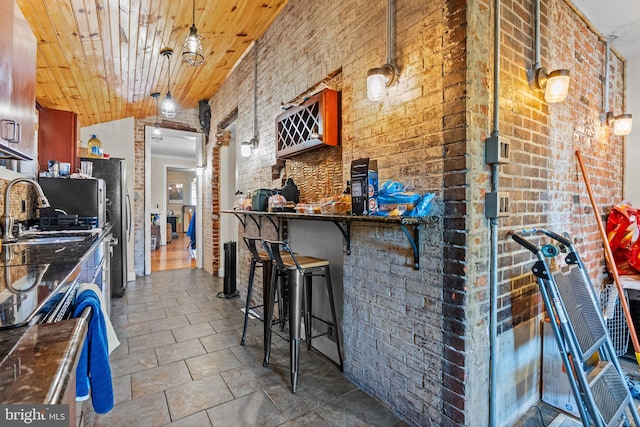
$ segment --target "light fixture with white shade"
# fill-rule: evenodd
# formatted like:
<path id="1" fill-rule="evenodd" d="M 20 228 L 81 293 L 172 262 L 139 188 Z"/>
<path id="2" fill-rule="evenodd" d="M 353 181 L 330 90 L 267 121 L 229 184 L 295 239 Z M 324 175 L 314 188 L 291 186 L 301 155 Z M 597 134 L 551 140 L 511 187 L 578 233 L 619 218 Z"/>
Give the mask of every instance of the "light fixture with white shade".
<path id="1" fill-rule="evenodd" d="M 250 157 L 253 150 L 257 148 L 258 146 L 258 140 L 254 137 L 249 141 L 245 141 L 241 142 L 240 147 L 240 153 L 242 157 Z"/>
<path id="2" fill-rule="evenodd" d="M 544 98 L 549 103 L 556 103 L 564 101 L 568 95 L 570 79 L 570 71 L 567 69 L 560 69 L 549 72 L 541 66 L 540 49 L 540 0 L 535 0 L 535 15 L 534 19 L 535 29 L 535 62 L 532 69 L 528 75 L 529 87 L 534 91 L 544 91 Z"/>
<path id="3" fill-rule="evenodd" d="M 200 66 L 204 61 L 203 48 L 202 50 L 201 37 L 197 33 L 197 29 L 195 25 L 195 0 L 193 0 L 193 7 L 192 24 L 189 35 L 185 39 L 182 54 L 183 61 L 193 66 Z"/>
<path id="4" fill-rule="evenodd" d="M 621 136 L 625 136 L 631 133 L 632 127 L 632 114 L 622 114 L 614 116 L 612 112 L 608 112 L 606 116 L 607 125 L 613 127 L 613 131 L 614 135 Z"/>
<path id="5" fill-rule="evenodd" d="M 165 98 L 162 103 L 162 107 L 161 112 L 163 116 L 170 118 L 174 117 L 176 114 L 176 106 L 174 101 L 171 96 L 170 88 L 170 84 L 171 68 L 170 59 L 173 53 L 173 48 L 166 47 L 160 50 L 161 55 L 167 59 L 168 69 L 168 82 L 167 93 Z"/>
<path id="6" fill-rule="evenodd" d="M 161 129 L 160 130 L 159 118 L 158 113 L 159 115 L 159 108 L 158 101 L 160 94 L 160 92 L 155 92 L 150 94 L 150 96 L 154 98 L 156 101 L 156 118 L 153 129 L 151 138 L 156 141 L 160 141 L 163 139 Z"/>
<path id="7" fill-rule="evenodd" d="M 564 101 L 568 94 L 570 79 L 570 71 L 565 69 L 555 70 L 549 73 L 547 72 L 545 68 L 539 66 L 534 71 L 535 75 L 532 90 L 544 90 L 545 94 L 544 95 L 545 100 L 550 103 L 555 103 Z"/>
<path id="8" fill-rule="evenodd" d="M 605 125 L 613 128 L 614 135 L 619 136 L 626 136 L 632 131 L 632 115 L 625 113 L 616 116 L 612 111 L 609 111 L 609 70 L 610 66 L 609 59 L 610 55 L 609 40 L 605 41 L 605 64 L 604 101 L 604 112 L 602 119 Z"/>
<path id="9" fill-rule="evenodd" d="M 387 87 L 394 83 L 397 79 L 397 71 L 393 63 L 393 53 L 394 35 L 395 29 L 393 16 L 394 6 L 394 0 L 388 0 L 387 11 L 387 63 L 377 68 L 372 68 L 367 71 L 367 95 L 368 99 L 375 102 L 380 101 L 386 97 L 387 93 Z"/>

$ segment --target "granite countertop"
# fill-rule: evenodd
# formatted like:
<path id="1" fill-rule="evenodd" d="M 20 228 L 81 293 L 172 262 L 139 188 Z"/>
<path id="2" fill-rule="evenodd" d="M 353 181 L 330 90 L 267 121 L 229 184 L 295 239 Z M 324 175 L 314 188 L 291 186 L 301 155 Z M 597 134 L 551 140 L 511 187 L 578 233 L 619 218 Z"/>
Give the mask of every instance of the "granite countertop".
<path id="1" fill-rule="evenodd" d="M 37 313 L 46 309 L 54 300 L 80 273 L 80 266 L 87 256 L 91 254 L 109 231 L 110 226 L 103 229 L 88 230 L 81 232 L 48 232 L 31 235 L 27 234 L 21 239 L 15 242 L 2 244 L 0 255 L 0 337 L 4 329 L 28 324 Z M 3 353 L 0 348 L 0 358 Z"/>
<path id="2" fill-rule="evenodd" d="M 80 275 L 84 261 L 92 254 L 110 230 L 109 226 L 102 229 L 87 230 L 83 232 L 62 232 L 40 233 L 36 236 L 26 236 L 14 243 L 3 243 L 0 255 L 0 403 L 25 403 L 54 404 L 59 403 L 74 372 L 80 350 L 86 336 L 87 322 L 84 318 L 64 320 L 52 323 L 35 323 L 42 314 L 50 311 Z"/>
<path id="3" fill-rule="evenodd" d="M 87 332 L 87 320 L 80 318 L 45 324 L 39 324 L 24 328 L 23 332 L 15 346 L 7 357 L 0 365 L 1 381 L 0 390 L 0 404 L 34 403 L 39 404 L 57 404 L 62 403 L 62 399 L 73 376 L 78 357 Z"/>

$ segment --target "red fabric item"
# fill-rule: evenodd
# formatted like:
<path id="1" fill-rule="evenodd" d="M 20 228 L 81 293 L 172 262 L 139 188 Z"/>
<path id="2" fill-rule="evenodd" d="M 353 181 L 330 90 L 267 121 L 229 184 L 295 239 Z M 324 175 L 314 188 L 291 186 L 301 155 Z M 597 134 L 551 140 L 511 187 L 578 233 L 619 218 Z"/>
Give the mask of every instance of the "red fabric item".
<path id="1" fill-rule="evenodd" d="M 607 236 L 614 258 L 619 275 L 639 274 L 640 270 L 640 242 L 638 238 L 640 233 L 638 225 L 638 216 L 640 212 L 628 204 L 622 204 L 613 207 L 610 212 L 606 227 Z"/>

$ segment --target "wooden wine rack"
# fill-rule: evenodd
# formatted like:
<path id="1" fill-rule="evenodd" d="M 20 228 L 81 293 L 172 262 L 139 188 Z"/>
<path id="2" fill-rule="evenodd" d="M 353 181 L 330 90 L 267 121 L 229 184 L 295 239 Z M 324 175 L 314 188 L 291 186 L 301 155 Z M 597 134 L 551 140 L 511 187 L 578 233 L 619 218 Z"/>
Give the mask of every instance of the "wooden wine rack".
<path id="1" fill-rule="evenodd" d="M 329 89 L 324 90 L 312 96 L 299 106 L 293 107 L 279 115 L 276 120 L 276 128 L 277 158 L 287 158 L 308 150 L 321 146 L 339 146 L 339 92 Z"/>

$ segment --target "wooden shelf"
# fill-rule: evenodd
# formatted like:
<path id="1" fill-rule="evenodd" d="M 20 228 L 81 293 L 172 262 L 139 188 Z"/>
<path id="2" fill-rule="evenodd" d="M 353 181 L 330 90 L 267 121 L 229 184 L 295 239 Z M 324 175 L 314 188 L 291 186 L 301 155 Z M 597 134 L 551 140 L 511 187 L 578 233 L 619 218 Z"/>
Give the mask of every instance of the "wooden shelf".
<path id="1" fill-rule="evenodd" d="M 299 106 L 293 107 L 278 116 L 276 120 L 276 128 L 277 158 L 286 158 L 320 146 L 339 146 L 339 92 L 330 89 L 326 89 L 312 96 Z"/>
<path id="2" fill-rule="evenodd" d="M 349 255 L 351 251 L 350 238 L 350 226 L 352 222 L 360 222 L 398 225 L 404 233 L 410 243 L 414 256 L 414 261 L 413 268 L 419 270 L 419 260 L 420 256 L 419 247 L 419 230 L 421 225 L 439 222 L 439 217 L 435 216 L 417 217 L 360 216 L 348 215 L 299 214 L 297 213 L 279 213 L 252 211 L 232 210 L 223 210 L 222 213 L 234 214 L 242 225 L 244 230 L 249 219 L 257 226 L 259 234 L 261 234 L 262 218 L 266 218 L 273 226 L 280 237 L 281 223 L 284 220 L 301 220 L 324 221 L 333 222 L 338 228 L 343 236 L 345 244 L 345 252 Z"/>

